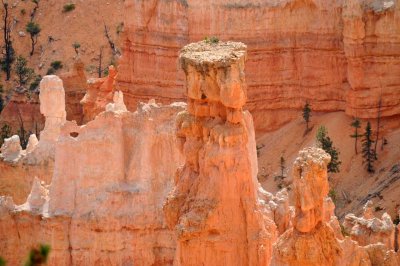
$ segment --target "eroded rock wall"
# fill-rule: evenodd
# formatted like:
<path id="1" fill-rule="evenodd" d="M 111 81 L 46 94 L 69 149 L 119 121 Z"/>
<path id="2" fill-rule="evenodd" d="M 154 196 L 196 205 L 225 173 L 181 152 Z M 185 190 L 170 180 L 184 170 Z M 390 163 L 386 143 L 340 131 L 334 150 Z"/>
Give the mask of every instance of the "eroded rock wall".
<path id="1" fill-rule="evenodd" d="M 347 114 L 364 118 L 376 118 L 377 114 L 379 98 L 382 97 L 382 116 L 387 117 L 399 114 L 399 90 L 400 82 L 398 77 L 400 54 L 399 42 L 400 30 L 398 21 L 399 7 L 396 1 L 344 1 L 340 0 L 328 1 L 321 0 L 215 1 L 208 0 L 166 1 L 161 0 L 143 1 L 126 1 L 124 46 L 117 86 L 127 95 L 127 104 L 129 109 L 134 109 L 138 100 L 157 98 L 161 101 L 168 102 L 178 99 L 185 100 L 183 76 L 178 67 L 177 60 L 179 47 L 187 43 L 201 40 L 208 36 L 216 36 L 223 40 L 237 40 L 246 43 L 249 48 L 249 59 L 246 66 L 249 90 L 247 106 L 253 115 L 257 130 L 273 130 L 296 117 L 306 101 L 310 102 L 314 111 L 331 111 L 346 110 Z"/>

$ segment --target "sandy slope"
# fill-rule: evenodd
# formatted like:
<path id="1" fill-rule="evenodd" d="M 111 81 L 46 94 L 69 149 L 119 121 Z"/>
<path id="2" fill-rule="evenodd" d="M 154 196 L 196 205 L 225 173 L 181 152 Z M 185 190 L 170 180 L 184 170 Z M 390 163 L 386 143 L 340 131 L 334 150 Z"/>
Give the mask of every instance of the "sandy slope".
<path id="1" fill-rule="evenodd" d="M 37 74 L 45 75 L 52 61 L 61 60 L 64 66 L 63 72 L 67 71 L 72 65 L 75 54 L 72 44 L 78 41 L 81 45 L 80 56 L 86 66 L 88 74 L 93 71 L 93 75 L 95 75 L 95 69 L 98 64 L 98 58 L 100 47 L 104 46 L 104 56 L 103 60 L 105 65 L 110 63 L 111 59 L 111 49 L 104 35 L 104 22 L 108 26 L 111 37 L 119 48 L 119 34 L 117 34 L 117 26 L 123 22 L 124 0 L 80 0 L 72 1 L 50 0 L 40 0 L 38 9 L 34 21 L 40 25 L 41 29 L 35 54 L 31 57 L 29 55 L 31 44 L 29 35 L 25 30 L 26 25 L 30 19 L 30 14 L 34 6 L 30 0 L 25 1 L 9 1 L 12 5 L 11 14 L 15 22 L 12 32 L 12 37 L 14 46 L 17 55 L 22 55 L 28 59 L 30 66 L 34 68 Z M 76 9 L 70 12 L 63 12 L 63 6 L 70 2 L 75 3 Z M 20 36 L 20 32 L 27 36 Z M 49 41 L 50 36 L 54 41 Z M 0 44 L 4 44 L 2 38 Z M 2 16 L 3 8 L 0 11 Z"/>
<path id="2" fill-rule="evenodd" d="M 265 145 L 259 152 L 259 178 L 265 188 L 270 191 L 277 191 L 280 180 L 275 181 L 275 176 L 279 175 L 279 169 L 280 155 L 286 159 L 286 174 L 290 182 L 292 164 L 299 150 L 307 146 L 315 145 L 315 137 L 317 129 L 320 125 L 325 125 L 334 144 L 340 150 L 341 170 L 339 174 L 330 174 L 330 184 L 336 193 L 337 214 L 342 218 L 345 213 L 352 212 L 359 214 L 369 194 L 375 205 L 385 209 L 394 217 L 395 210 L 400 209 L 400 129 L 394 130 L 386 130 L 385 137 L 389 141 L 382 152 L 380 148 L 382 142 L 378 142 L 378 160 L 375 165 L 376 173 L 370 174 L 364 169 L 361 154 L 355 155 L 354 146 L 354 139 L 349 137 L 353 130 L 350 125 L 352 119 L 341 112 L 315 115 L 312 118 L 312 131 L 304 136 L 305 124 L 301 117 L 278 130 L 258 137 L 257 142 L 259 147 Z M 367 121 L 363 121 L 362 128 L 363 133 Z M 357 149 L 361 151 L 361 142 Z M 391 121 L 392 125 L 397 121 Z"/>

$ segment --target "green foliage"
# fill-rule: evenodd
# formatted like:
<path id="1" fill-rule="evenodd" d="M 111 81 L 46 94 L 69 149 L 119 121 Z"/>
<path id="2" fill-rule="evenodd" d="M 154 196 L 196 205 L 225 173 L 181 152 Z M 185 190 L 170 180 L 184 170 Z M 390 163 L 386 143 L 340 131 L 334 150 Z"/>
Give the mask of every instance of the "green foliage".
<path id="1" fill-rule="evenodd" d="M 15 51 L 12 45 L 11 40 L 9 46 L 4 46 L 3 45 L 4 49 L 9 49 L 8 53 L 9 53 L 7 57 L 7 50 L 5 55 L 4 53 L 4 57 L 0 59 L 1 70 L 7 73 L 8 68 L 11 68 L 12 63 L 15 61 Z"/>
<path id="2" fill-rule="evenodd" d="M 39 24 L 36 23 L 32 21 L 30 22 L 26 25 L 26 31 L 32 36 L 36 36 L 40 33 L 41 29 L 39 25 Z"/>
<path id="3" fill-rule="evenodd" d="M 357 146 L 358 138 L 363 136 L 363 135 L 358 133 L 358 129 L 361 127 L 361 123 L 359 119 L 358 118 L 354 118 L 351 124 L 351 125 L 354 129 L 354 133 L 351 135 L 349 136 L 355 139 L 355 153 L 358 154 Z"/>
<path id="4" fill-rule="evenodd" d="M 29 91 L 30 90 L 32 92 L 36 90 L 39 86 L 40 82 L 42 78 L 42 76 L 40 75 L 36 75 L 33 82 L 30 85 Z"/>
<path id="5" fill-rule="evenodd" d="M 63 65 L 61 61 L 57 60 L 55 61 L 53 61 L 50 66 L 55 70 L 59 70 L 59 69 L 63 68 Z"/>
<path id="6" fill-rule="evenodd" d="M 15 65 L 15 72 L 17 76 L 18 79 L 17 80 L 19 86 L 23 86 L 25 85 L 32 79 L 35 71 L 27 66 L 27 61 L 24 57 L 20 56 L 18 56 Z"/>
<path id="7" fill-rule="evenodd" d="M 377 158 L 374 150 L 372 146 L 374 142 L 372 139 L 372 134 L 371 125 L 369 121 L 365 129 L 365 132 L 363 136 L 362 144 L 362 148 L 363 162 L 366 168 L 366 169 L 369 173 L 373 173 L 375 171 L 374 168 L 373 164 L 374 162 Z"/>
<path id="8" fill-rule="evenodd" d="M 305 119 L 306 125 L 306 129 L 308 133 L 309 128 L 309 124 L 311 115 L 311 108 L 308 102 L 306 102 L 305 106 L 303 108 L 302 114 L 304 121 Z"/>
<path id="9" fill-rule="evenodd" d="M 316 137 L 318 147 L 322 149 L 326 152 L 331 156 L 331 161 L 328 165 L 328 172 L 335 173 L 341 172 L 339 166 L 340 168 L 341 161 L 339 160 L 339 156 L 340 152 L 338 151 L 336 147 L 333 146 L 333 142 L 332 141 L 328 135 L 327 128 L 326 130 L 325 126 L 320 126 L 318 129 Z"/>
<path id="10" fill-rule="evenodd" d="M 332 187 L 329 191 L 328 195 L 332 200 L 336 205 L 337 198 L 337 194 L 335 189 L 333 188 Z"/>
<path id="11" fill-rule="evenodd" d="M 74 42 L 72 45 L 72 46 L 74 49 L 77 56 L 79 53 L 79 49 L 81 46 L 81 44 L 77 42 Z"/>
<path id="12" fill-rule="evenodd" d="M 30 34 L 31 40 L 31 50 L 30 55 L 32 56 L 34 52 L 35 46 L 36 45 L 38 36 L 41 30 L 40 25 L 32 21 L 26 25 L 26 31 Z"/>
<path id="13" fill-rule="evenodd" d="M 6 123 L 1 129 L 0 134 L 0 147 L 3 144 L 5 139 L 11 137 L 11 130 L 10 125 L 9 127 Z"/>
<path id="14" fill-rule="evenodd" d="M 210 36 L 212 37 L 205 37 L 204 41 L 209 44 L 215 44 L 219 43 L 220 40 L 216 37 L 214 36 Z"/>
<path id="15" fill-rule="evenodd" d="M 48 245 L 43 245 L 41 244 L 39 248 L 34 248 L 30 250 L 29 256 L 26 262 L 25 261 L 25 266 L 37 266 L 45 264 L 47 262 L 49 254 L 51 250 L 50 246 Z"/>
<path id="16" fill-rule="evenodd" d="M 69 12 L 74 10 L 76 6 L 74 6 L 76 5 L 72 3 L 68 3 L 63 6 L 63 11 L 64 13 Z"/>
<path id="17" fill-rule="evenodd" d="M 0 266 L 5 266 L 6 265 L 6 261 L 1 257 L 0 258 Z"/>

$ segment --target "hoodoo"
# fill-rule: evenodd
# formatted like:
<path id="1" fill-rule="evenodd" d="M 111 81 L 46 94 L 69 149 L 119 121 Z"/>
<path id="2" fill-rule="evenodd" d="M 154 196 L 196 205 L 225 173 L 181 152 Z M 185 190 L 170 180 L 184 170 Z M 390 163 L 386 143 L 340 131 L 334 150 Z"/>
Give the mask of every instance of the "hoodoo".
<path id="1" fill-rule="evenodd" d="M 180 113 L 177 119 L 177 135 L 181 141 L 181 148 L 186 158 L 186 164 L 178 171 L 175 181 L 175 187 L 167 200 L 164 209 L 168 224 L 175 229 L 178 241 L 174 265 L 269 265 L 272 245 L 276 232 L 276 226 L 266 215 L 257 198 L 257 189 L 259 185 L 253 171 L 256 166 L 254 130 L 250 113 L 242 110 L 247 98 L 247 90 L 244 72 L 247 48 L 244 44 L 235 42 L 220 42 L 214 43 L 203 41 L 185 46 L 180 53 L 180 63 L 186 75 L 188 102 L 188 110 Z"/>

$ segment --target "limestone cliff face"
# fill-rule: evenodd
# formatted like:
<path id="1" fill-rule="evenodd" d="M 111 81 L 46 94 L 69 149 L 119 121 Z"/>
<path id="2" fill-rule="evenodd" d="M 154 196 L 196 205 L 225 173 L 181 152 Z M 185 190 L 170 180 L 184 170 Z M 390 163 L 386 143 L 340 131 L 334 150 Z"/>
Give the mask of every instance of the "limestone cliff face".
<path id="1" fill-rule="evenodd" d="M 248 93 L 247 105 L 254 117 L 256 129 L 272 130 L 298 116 L 299 111 L 308 100 L 316 111 L 332 111 L 345 110 L 350 115 L 356 115 L 363 118 L 376 118 L 379 99 L 382 95 L 382 116 L 399 115 L 399 91 L 400 81 L 398 76 L 400 55 L 399 40 L 399 6 L 393 1 L 341 1 L 308 0 L 228 1 L 195 0 L 179 1 L 144 0 L 138 1 L 126 1 L 126 7 L 124 47 L 117 86 L 127 95 L 128 108 L 134 109 L 136 101 L 155 97 L 165 102 L 169 102 L 176 99 L 185 99 L 183 77 L 177 66 L 178 48 L 184 44 L 202 39 L 206 36 L 216 36 L 223 40 L 237 40 L 246 43 L 249 48 L 247 65 Z"/>
<path id="2" fill-rule="evenodd" d="M 258 184 L 254 171 L 256 171 L 254 131 L 250 114 L 241 110 L 247 99 L 247 87 L 244 74 L 244 64 L 246 57 L 246 46 L 241 43 L 222 43 L 214 44 L 200 42 L 188 45 L 182 49 L 180 57 L 181 65 L 185 72 L 187 81 L 188 111 L 180 113 L 177 120 L 177 134 L 182 143 L 181 149 L 186 157 L 186 164 L 178 171 L 175 181 L 175 187 L 164 206 L 164 210 L 169 226 L 175 229 L 178 241 L 174 265 L 269 265 L 272 245 L 276 232 L 276 226 L 267 216 L 258 200 L 257 194 Z"/>

